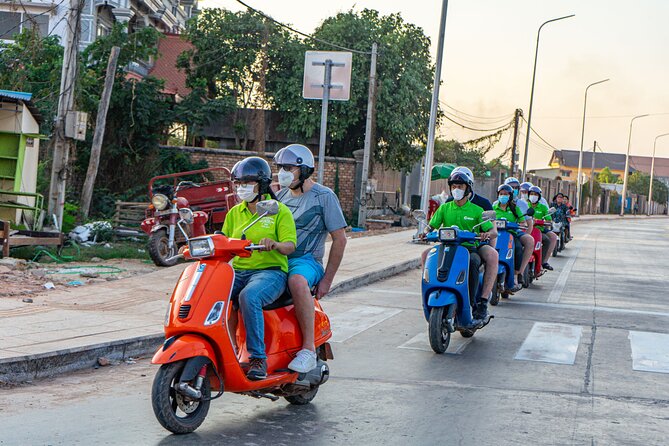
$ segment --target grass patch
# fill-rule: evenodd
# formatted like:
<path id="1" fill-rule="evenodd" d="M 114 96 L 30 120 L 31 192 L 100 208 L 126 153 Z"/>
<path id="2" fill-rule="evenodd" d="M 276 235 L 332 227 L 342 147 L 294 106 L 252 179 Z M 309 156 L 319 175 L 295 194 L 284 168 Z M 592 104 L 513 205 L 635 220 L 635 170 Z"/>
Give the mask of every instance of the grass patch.
<path id="1" fill-rule="evenodd" d="M 12 248 L 9 254 L 13 257 L 28 260 L 33 260 L 42 251 L 48 252 L 49 254 L 42 252 L 36 260 L 45 263 L 54 263 L 58 261 L 75 262 L 88 262 L 95 257 L 105 260 L 116 259 L 138 259 L 151 261 L 148 252 L 146 241 L 135 242 L 123 240 L 124 241 L 109 242 L 110 248 L 103 245 L 85 246 L 73 246 L 68 244 L 59 251 L 54 247 L 27 246 L 23 247 Z"/>

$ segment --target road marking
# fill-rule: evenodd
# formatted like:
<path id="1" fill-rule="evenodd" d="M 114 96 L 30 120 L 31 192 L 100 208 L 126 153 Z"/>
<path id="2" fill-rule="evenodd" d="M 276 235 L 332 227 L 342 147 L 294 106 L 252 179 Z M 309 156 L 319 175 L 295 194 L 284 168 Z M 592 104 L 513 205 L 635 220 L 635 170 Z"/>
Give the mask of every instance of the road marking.
<path id="1" fill-rule="evenodd" d="M 416 350 L 431 352 L 433 351 L 429 343 L 427 329 L 426 330 L 418 334 L 397 348 Z M 473 339 L 473 337 L 467 338 L 457 335 L 454 332 L 451 337 L 447 351 L 444 353 L 448 354 L 457 355 L 461 354 Z"/>
<path id="2" fill-rule="evenodd" d="M 582 330 L 582 326 L 552 323 L 546 323 L 536 322 L 515 356 L 515 360 L 524 360 L 573 365 L 580 341 Z"/>
<path id="3" fill-rule="evenodd" d="M 391 294 L 403 295 L 412 296 L 420 296 L 422 292 L 414 291 L 390 290 L 386 289 L 377 289 L 373 288 L 375 289 L 370 289 L 366 290 L 374 293 Z"/>
<path id="4" fill-rule="evenodd" d="M 560 299 L 567 282 L 570 273 L 581 249 L 584 240 L 588 238 L 590 232 L 584 234 L 581 240 L 572 257 L 570 257 L 561 272 L 546 302 L 554 303 L 558 303 Z"/>
<path id="5" fill-rule="evenodd" d="M 629 338 L 631 346 L 633 366 L 633 370 L 661 373 L 669 373 L 669 334 L 635 331 L 629 331 Z"/>
<path id="6" fill-rule="evenodd" d="M 330 318 L 333 334 L 330 342 L 335 342 L 339 343 L 343 342 L 394 316 L 402 311 L 401 309 L 396 309 L 384 307 L 368 306 L 359 306 L 350 309 L 342 313 L 331 315 Z"/>
<path id="7" fill-rule="evenodd" d="M 644 315 L 664 317 L 669 317 L 669 313 L 665 312 L 658 312 L 642 310 L 623 309 L 621 308 L 585 305 L 550 303 L 539 302 L 521 301 L 513 300 L 509 305 L 524 305 L 546 307 L 564 309 L 571 309 L 592 312 L 593 310 L 603 312 L 633 315 Z"/>

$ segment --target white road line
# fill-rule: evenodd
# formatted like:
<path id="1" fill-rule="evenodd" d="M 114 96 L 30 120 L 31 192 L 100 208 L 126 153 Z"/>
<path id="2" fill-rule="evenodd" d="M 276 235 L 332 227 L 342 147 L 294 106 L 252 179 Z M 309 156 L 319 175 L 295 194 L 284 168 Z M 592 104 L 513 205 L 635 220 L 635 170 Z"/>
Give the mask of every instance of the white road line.
<path id="1" fill-rule="evenodd" d="M 669 334 L 635 331 L 629 331 L 629 337 L 631 346 L 633 366 L 633 370 L 661 373 L 669 374 Z"/>
<path id="2" fill-rule="evenodd" d="M 546 302 L 554 303 L 558 303 L 560 299 L 567 282 L 570 273 L 577 258 L 583 243 L 583 241 L 587 239 L 589 235 L 588 231 L 582 238 L 577 249 L 575 251 L 564 266 Z"/>
<path id="3" fill-rule="evenodd" d="M 397 348 L 416 350 L 431 352 L 433 351 L 429 344 L 428 336 L 426 327 L 426 330 L 418 334 Z M 462 353 L 474 338 L 464 338 L 454 333 L 452 334 L 446 354 L 458 355 Z"/>
<path id="4" fill-rule="evenodd" d="M 341 343 L 359 334 L 401 312 L 403 310 L 384 307 L 366 306 L 359 306 L 350 309 L 342 313 L 331 315 L 330 318 L 333 334 L 330 342 L 334 342 Z"/>
<path id="5" fill-rule="evenodd" d="M 375 289 L 370 289 L 364 290 L 375 293 L 388 294 L 392 294 L 412 296 L 420 296 L 422 292 L 414 291 L 390 290 L 386 289 L 379 289 L 373 288 Z"/>
<path id="6" fill-rule="evenodd" d="M 550 303 L 525 301 L 513 300 L 512 305 L 524 305 L 546 307 L 564 309 L 571 309 L 591 312 L 594 310 L 600 312 L 604 312 L 620 314 L 635 315 L 643 315 L 665 317 L 669 317 L 669 313 L 665 312 L 660 312 L 641 310 L 623 309 L 621 308 L 585 305 Z"/>
<path id="7" fill-rule="evenodd" d="M 552 323 L 544 323 L 536 322 L 515 356 L 515 360 L 524 360 L 573 365 L 574 363 L 582 332 L 582 326 Z"/>

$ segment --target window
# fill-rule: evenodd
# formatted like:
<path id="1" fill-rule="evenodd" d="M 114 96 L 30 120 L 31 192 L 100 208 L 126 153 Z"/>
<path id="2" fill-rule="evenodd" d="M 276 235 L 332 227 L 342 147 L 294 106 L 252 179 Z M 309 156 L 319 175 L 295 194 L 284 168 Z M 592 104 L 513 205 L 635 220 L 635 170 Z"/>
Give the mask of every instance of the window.
<path id="1" fill-rule="evenodd" d="M 27 29 L 37 29 L 39 35 L 44 36 L 48 35 L 48 28 L 49 18 L 48 14 L 28 14 L 16 12 L 12 12 L 0 11 L 0 39 L 9 40 L 13 40 L 14 36 Z"/>
<path id="2" fill-rule="evenodd" d="M 0 12 L 0 39 L 13 39 L 13 36 L 21 31 L 21 13 L 10 12 L 6 12 L 2 11 L 4 12 Z"/>

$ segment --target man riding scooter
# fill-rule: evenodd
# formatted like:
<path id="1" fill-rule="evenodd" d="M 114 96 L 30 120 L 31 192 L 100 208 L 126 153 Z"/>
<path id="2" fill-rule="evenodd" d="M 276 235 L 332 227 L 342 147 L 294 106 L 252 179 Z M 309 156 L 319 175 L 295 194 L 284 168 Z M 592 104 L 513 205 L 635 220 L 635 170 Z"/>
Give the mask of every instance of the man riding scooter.
<path id="1" fill-rule="evenodd" d="M 529 206 L 535 210 L 534 219 L 539 220 L 551 221 L 552 217 L 547 206 L 540 202 L 541 198 L 542 190 L 537 186 L 530 187 L 528 192 Z M 542 257 L 543 261 L 542 266 L 544 269 L 552 271 L 553 267 L 548 262 L 557 242 L 557 237 L 554 232 L 548 231 L 541 225 L 537 225 L 537 227 L 542 233 Z"/>
<path id="2" fill-rule="evenodd" d="M 337 197 L 332 190 L 313 181 L 310 177 L 314 170 L 315 164 L 313 155 L 307 147 L 297 144 L 291 144 L 278 151 L 273 158 L 279 169 L 278 180 L 283 189 L 277 193 L 278 200 L 287 206 L 293 214 L 297 230 L 297 248 L 288 258 L 288 287 L 292 296 L 297 318 L 302 332 L 302 348 L 288 366 L 291 370 L 303 373 L 310 371 L 317 365 L 317 358 L 314 342 L 314 301 L 310 290 L 316 286 L 315 298 L 320 299 L 328 293 L 343 256 L 346 243 L 345 228 L 347 224 Z M 323 258 L 325 250 L 325 243 L 328 233 L 332 238 L 332 244 L 329 254 L 327 268 L 323 269 Z"/>
<path id="3" fill-rule="evenodd" d="M 440 206 L 430 221 L 425 233 L 444 227 L 456 226 L 461 229 L 468 231 L 484 231 L 480 233 L 481 241 L 485 241 L 497 236 L 496 227 L 489 221 L 483 222 L 482 216 L 484 211 L 481 207 L 474 204 L 469 198 L 473 193 L 473 181 L 466 173 L 454 171 L 449 178 L 448 182 L 453 200 Z M 498 269 L 498 252 L 488 244 L 470 244 L 467 248 L 470 252 L 469 279 L 469 294 L 473 300 L 478 288 L 478 271 L 483 257 L 485 264 L 484 281 L 480 300 L 476 302 L 470 302 L 474 308 L 473 317 L 483 321 L 487 316 L 487 304 L 492 295 L 492 290 L 495 283 Z"/>
<path id="4" fill-rule="evenodd" d="M 532 253 L 534 241 L 533 237 L 520 230 L 511 230 L 510 232 L 514 235 L 515 263 L 514 288 L 507 291 L 513 294 L 523 288 L 518 279 L 518 277 L 526 268 L 530 260 Z M 493 203 L 493 209 L 495 210 L 497 219 L 505 219 L 511 222 L 521 224 L 525 223 L 526 219 L 525 215 L 513 200 L 514 190 L 509 184 L 503 184 L 498 187 L 498 200 Z"/>
<path id="5" fill-rule="evenodd" d="M 297 240 L 295 224 L 292 214 L 286 206 L 280 203 L 278 214 L 264 216 L 259 223 L 247 229 L 245 233 L 246 239 L 265 247 L 264 251 L 254 251 L 250 257 L 234 257 L 232 265 L 235 271 L 234 284 L 231 292 L 233 301 L 241 310 L 246 331 L 246 347 L 250 354 L 249 368 L 247 374 L 248 379 L 255 380 L 265 379 L 267 375 L 266 355 L 265 351 L 263 307 L 277 300 L 285 289 L 288 270 L 287 256 L 295 251 Z M 270 165 L 264 159 L 257 157 L 249 157 L 236 163 L 231 172 L 231 176 L 237 195 L 244 201 L 230 209 L 225 219 L 222 230 L 225 235 L 232 238 L 242 238 L 242 233 L 257 217 L 256 206 L 259 201 L 275 197 L 270 188 L 272 176 Z M 233 316 L 230 321 L 230 326 L 233 337 L 237 327 L 236 312 L 232 312 Z"/>

